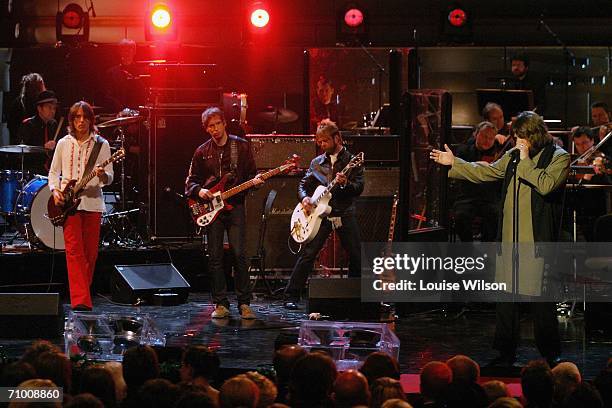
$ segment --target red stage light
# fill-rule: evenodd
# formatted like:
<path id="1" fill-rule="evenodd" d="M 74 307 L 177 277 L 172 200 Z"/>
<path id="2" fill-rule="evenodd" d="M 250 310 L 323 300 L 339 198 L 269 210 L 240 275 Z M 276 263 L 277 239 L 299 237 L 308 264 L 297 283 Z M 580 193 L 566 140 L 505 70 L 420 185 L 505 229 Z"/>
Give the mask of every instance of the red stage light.
<path id="1" fill-rule="evenodd" d="M 84 12 L 80 5 L 73 3 L 69 3 L 64 9 L 62 13 L 62 23 L 66 28 L 73 29 L 78 29 L 82 27 L 84 20 Z"/>
<path id="2" fill-rule="evenodd" d="M 454 8 L 456 9 L 451 10 L 448 15 L 448 19 L 451 25 L 455 27 L 460 27 L 464 26 L 467 22 L 467 14 L 464 9 L 458 8 Z"/>
<path id="3" fill-rule="evenodd" d="M 364 17 L 363 12 L 359 9 L 355 8 L 351 8 L 345 12 L 344 19 L 345 24 L 352 28 L 358 27 L 359 26 L 363 23 L 364 19 Z"/>
<path id="4" fill-rule="evenodd" d="M 257 8 L 251 12 L 250 21 L 252 25 L 258 28 L 263 28 L 267 26 L 270 20 L 270 16 L 267 10 L 262 8 Z"/>
<path id="5" fill-rule="evenodd" d="M 151 14 L 151 22 L 153 26 L 159 29 L 165 29 L 169 27 L 172 21 L 170 12 L 167 6 L 163 5 L 158 5 L 152 9 Z"/>

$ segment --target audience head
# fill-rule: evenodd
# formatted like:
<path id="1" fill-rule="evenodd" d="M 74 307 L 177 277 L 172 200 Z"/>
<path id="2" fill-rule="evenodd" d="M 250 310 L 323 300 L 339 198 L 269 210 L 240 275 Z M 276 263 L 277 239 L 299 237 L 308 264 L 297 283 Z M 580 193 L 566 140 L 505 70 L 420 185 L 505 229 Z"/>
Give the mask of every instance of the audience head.
<path id="1" fill-rule="evenodd" d="M 71 398 L 64 406 L 68 408 L 103 408 L 107 407 L 99 398 L 94 395 L 90 393 L 81 393 Z"/>
<path id="2" fill-rule="evenodd" d="M 45 340 L 37 340 L 30 345 L 25 351 L 21 359 L 21 361 L 34 365 L 34 362 L 41 354 L 46 352 L 61 353 L 61 349 L 49 341 Z"/>
<path id="3" fill-rule="evenodd" d="M 360 369 L 361 373 L 365 375 L 370 385 L 378 378 L 387 377 L 399 380 L 400 376 L 400 371 L 398 362 L 394 358 L 383 352 L 375 352 L 368 355 Z"/>
<path id="4" fill-rule="evenodd" d="M 542 408 L 548 407 L 552 404 L 554 385 L 553 375 L 547 363 L 544 360 L 530 361 L 521 371 L 521 384 L 524 397 L 528 404 Z"/>
<path id="5" fill-rule="evenodd" d="M 436 361 L 432 361 L 424 366 L 420 374 L 420 392 L 424 398 L 436 401 L 442 398 L 453 379 L 452 372 L 448 365 L 442 362 Z"/>
<path id="6" fill-rule="evenodd" d="M 501 397 L 494 401 L 488 408 L 523 408 L 523 405 L 517 400 L 511 397 Z"/>
<path id="7" fill-rule="evenodd" d="M 382 404 L 381 408 L 414 408 L 406 401 L 401 399 L 395 398 L 393 398 L 386 401 Z"/>
<path id="8" fill-rule="evenodd" d="M 604 406 L 612 406 L 612 368 L 610 368 L 608 362 L 608 367 L 600 372 L 595 379 L 593 383 L 598 390 L 604 402 Z"/>
<path id="9" fill-rule="evenodd" d="M 138 345 L 127 350 L 124 355 L 123 360 L 123 376 L 127 386 L 128 393 L 133 393 L 137 392 L 139 387 L 143 385 L 148 380 L 159 377 L 160 370 L 157 355 L 153 348 L 147 345 Z"/>
<path id="10" fill-rule="evenodd" d="M 288 382 L 293 368 L 296 362 L 308 354 L 307 351 L 298 345 L 285 345 L 276 351 L 273 360 L 273 364 L 276 372 L 278 383 L 281 384 Z"/>
<path id="11" fill-rule="evenodd" d="M 146 381 L 140 388 L 138 392 L 138 401 L 140 406 L 152 408 L 161 408 L 173 406 L 178 399 L 180 395 L 178 386 L 165 379 L 157 378 Z"/>
<path id="12" fill-rule="evenodd" d="M 217 376 L 220 365 L 220 361 L 216 352 L 205 346 L 202 345 L 188 346 L 183 354 L 180 372 L 182 381 L 190 381 L 196 378 L 202 378 L 209 382 L 213 381 Z"/>
<path id="13" fill-rule="evenodd" d="M 116 397 L 116 401 L 119 402 L 125 398 L 127 390 L 127 386 L 123 377 L 123 370 L 121 362 L 111 361 L 110 362 L 106 362 L 103 366 L 111 375 L 113 379 L 115 387 Z"/>
<path id="14" fill-rule="evenodd" d="M 568 362 L 562 362 L 556 366 L 551 370 L 554 381 L 554 396 L 556 401 L 560 403 L 565 400 L 568 395 L 582 382 L 581 375 L 578 368 L 574 363 Z"/>
<path id="15" fill-rule="evenodd" d="M 370 401 L 370 392 L 367 379 L 363 374 L 356 370 L 348 370 L 338 374 L 334 386 L 333 397 L 336 408 L 344 407 L 348 408 L 359 405 L 368 406 Z"/>
<path id="16" fill-rule="evenodd" d="M 501 381 L 497 380 L 491 380 L 481 385 L 487 397 L 489 403 L 495 402 L 498 398 L 507 397 L 511 397 L 510 391 L 505 383 Z"/>
<path id="17" fill-rule="evenodd" d="M 59 408 L 63 405 L 59 402 L 21 402 L 13 401 L 8 404 L 8 408 L 30 408 L 28 407 L 37 408 Z M 38 378 L 36 379 L 32 379 L 25 381 L 18 385 L 18 389 L 30 389 L 51 388 L 58 387 L 53 381 L 46 379 L 42 379 Z"/>
<path id="18" fill-rule="evenodd" d="M 395 399 L 406 400 L 405 394 L 401 386 L 401 384 L 398 380 L 387 377 L 383 377 L 374 381 L 371 385 L 371 400 L 370 407 L 375 408 L 381 407 L 384 402 L 390 399 Z"/>
<path id="19" fill-rule="evenodd" d="M 259 390 L 256 384 L 244 375 L 239 375 L 224 382 L 220 390 L 219 399 L 219 404 L 221 408 L 256 408 L 258 403 L 259 395 Z"/>
<path id="20" fill-rule="evenodd" d="M 265 408 L 274 403 L 277 397 L 278 392 L 275 384 L 269 379 L 265 376 L 257 372 L 253 371 L 250 371 L 244 374 L 244 376 L 251 380 L 258 387 L 259 391 L 259 398 L 257 406 L 259 408 Z"/>
<path id="21" fill-rule="evenodd" d="M 62 353 L 49 352 L 45 352 L 40 355 L 34 363 L 34 368 L 38 378 L 51 380 L 59 387 L 63 387 L 65 393 L 71 393 L 72 367 L 70 360 Z"/>
<path id="22" fill-rule="evenodd" d="M 295 364 L 290 376 L 290 381 L 289 386 L 290 392 L 291 406 L 307 406 L 320 404 L 330 398 L 334 382 L 337 376 L 337 370 L 334 362 L 328 355 L 321 353 L 313 352 L 298 360 Z"/>
<path id="23" fill-rule="evenodd" d="M 452 370 L 452 382 L 468 384 L 477 383 L 480 376 L 480 367 L 474 360 L 464 355 L 457 355 L 446 361 L 447 366 Z"/>
<path id="24" fill-rule="evenodd" d="M 16 387 L 21 383 L 27 380 L 37 378 L 36 373 L 34 367 L 30 364 L 22 361 L 18 361 L 6 365 L 2 368 L 2 372 L 0 376 L 0 384 L 7 387 Z"/>
<path id="25" fill-rule="evenodd" d="M 582 381 L 568 396 L 563 405 L 565 407 L 571 408 L 575 407 L 588 408 L 604 408 L 604 403 L 600 394 L 596 388 L 590 384 Z"/>
<path id="26" fill-rule="evenodd" d="M 104 368 L 100 367 L 91 367 L 84 370 L 81 375 L 81 380 L 80 393 L 89 393 L 101 400 L 105 407 L 113 407 L 117 405 L 115 383 L 112 374 Z"/>
<path id="27" fill-rule="evenodd" d="M 201 391 L 189 391 L 182 394 L 174 406 L 174 408 L 218 408 L 215 402 L 205 393 Z"/>

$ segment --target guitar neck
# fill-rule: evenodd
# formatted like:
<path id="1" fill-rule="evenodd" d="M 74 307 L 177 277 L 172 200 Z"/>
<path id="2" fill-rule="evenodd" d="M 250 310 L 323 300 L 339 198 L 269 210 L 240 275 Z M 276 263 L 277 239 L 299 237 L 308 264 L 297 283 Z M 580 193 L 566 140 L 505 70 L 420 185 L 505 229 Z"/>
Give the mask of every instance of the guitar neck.
<path id="1" fill-rule="evenodd" d="M 88 182 L 96 176 L 96 170 L 94 169 L 79 181 L 76 185 L 74 189 L 75 192 L 78 192 L 82 190 Z M 99 165 L 103 168 L 114 161 L 115 161 L 115 157 L 113 156 L 108 159 L 101 164 Z"/>
<path id="2" fill-rule="evenodd" d="M 251 188 L 255 186 L 255 180 L 251 179 L 237 186 L 231 188 L 223 192 L 221 195 L 222 200 L 225 200 L 233 196 Z M 268 171 L 259 175 L 264 181 L 283 172 L 288 168 L 292 166 L 289 165 L 284 165 Z"/>

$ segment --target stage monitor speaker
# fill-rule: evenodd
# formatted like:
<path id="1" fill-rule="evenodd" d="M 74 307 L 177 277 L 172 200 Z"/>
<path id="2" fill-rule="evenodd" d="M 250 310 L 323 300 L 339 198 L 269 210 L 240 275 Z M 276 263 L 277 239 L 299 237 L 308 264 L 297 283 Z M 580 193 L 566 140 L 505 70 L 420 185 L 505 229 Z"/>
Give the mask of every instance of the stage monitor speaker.
<path id="1" fill-rule="evenodd" d="M 393 200 L 392 196 L 386 197 L 360 197 L 355 201 L 356 211 L 356 216 L 360 230 L 362 242 L 386 242 L 388 238 L 389 227 Z"/>
<path id="2" fill-rule="evenodd" d="M 246 241 L 247 257 L 257 256 L 259 235 L 264 205 L 270 191 L 276 190 L 277 194 L 268 217 L 264 243 L 266 270 L 281 271 L 288 271 L 292 269 L 297 259 L 297 255 L 292 253 L 288 245 L 295 251 L 300 247 L 290 237 L 290 221 L 293 210 L 298 203 L 297 188 L 300 178 L 295 176 L 279 176 L 267 180 L 265 184 L 258 189 L 249 191 L 246 201 L 246 218 L 247 222 Z"/>
<path id="3" fill-rule="evenodd" d="M 374 319 L 379 317 L 380 309 L 377 303 L 367 303 L 361 302 L 361 278 L 325 278 L 313 277 L 309 279 L 309 294 L 308 309 L 309 313 L 320 313 L 338 319 L 344 318 L 357 319 Z"/>
<path id="4" fill-rule="evenodd" d="M 190 285 L 172 264 L 142 264 L 138 265 L 115 265 L 115 270 L 111 276 L 111 295 L 113 302 L 136 305 L 142 303 L 157 305 L 174 305 L 184 303 L 189 293 Z"/>
<path id="5" fill-rule="evenodd" d="M 63 312 L 61 303 L 59 293 L 0 293 L 0 329 L 0 337 L 7 338 L 52 338 L 60 336 L 63 328 Z"/>

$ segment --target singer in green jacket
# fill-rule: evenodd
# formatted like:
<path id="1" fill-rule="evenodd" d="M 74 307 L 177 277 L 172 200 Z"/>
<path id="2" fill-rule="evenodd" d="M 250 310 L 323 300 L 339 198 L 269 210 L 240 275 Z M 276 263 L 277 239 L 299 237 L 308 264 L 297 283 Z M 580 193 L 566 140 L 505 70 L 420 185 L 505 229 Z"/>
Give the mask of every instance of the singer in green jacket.
<path id="1" fill-rule="evenodd" d="M 570 155 L 554 143 L 542 118 L 533 111 L 521 112 L 513 126 L 513 132 L 517 139 L 515 148 L 507 152 L 502 158 L 490 164 L 482 162 L 467 162 L 455 156 L 446 144 L 445 151 L 433 149 L 429 158 L 442 165 L 450 166 L 449 177 L 466 180 L 474 183 L 503 180 L 499 229 L 497 239 L 503 243 L 555 242 L 559 239 L 561 188 L 566 181 L 569 169 Z M 496 365 L 511 365 L 515 362 L 520 330 L 518 303 L 497 303 L 497 322 L 494 346 L 501 354 L 492 363 Z M 561 351 L 555 305 L 551 303 L 533 302 L 535 338 L 540 353 L 552 364 L 558 359 Z M 543 260 L 534 258 L 532 252 L 520 254 L 518 294 L 539 296 L 543 275 Z M 497 260 L 496 280 L 508 282 L 511 288 L 512 265 L 509 256 Z M 513 228 L 515 191 L 517 193 L 518 213 L 518 231 Z"/>

